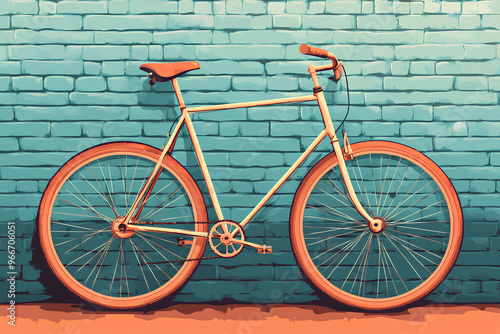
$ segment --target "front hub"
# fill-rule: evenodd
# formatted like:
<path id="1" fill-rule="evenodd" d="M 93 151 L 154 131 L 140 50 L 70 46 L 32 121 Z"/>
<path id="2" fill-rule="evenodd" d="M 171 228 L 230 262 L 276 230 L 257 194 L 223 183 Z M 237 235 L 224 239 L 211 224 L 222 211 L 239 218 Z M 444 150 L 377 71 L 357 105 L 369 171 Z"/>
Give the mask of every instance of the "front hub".
<path id="1" fill-rule="evenodd" d="M 125 216 L 121 216 L 123 217 L 117 217 L 111 224 L 111 230 L 114 236 L 122 239 L 131 237 L 135 232 L 130 230 L 127 230 L 127 225 L 124 224 Z M 132 221 L 133 223 L 133 218 Z"/>
<path id="2" fill-rule="evenodd" d="M 374 217 L 372 222 L 368 222 L 368 226 L 370 230 L 374 233 L 380 233 L 384 231 L 386 227 L 386 223 L 384 219 L 379 217 Z"/>

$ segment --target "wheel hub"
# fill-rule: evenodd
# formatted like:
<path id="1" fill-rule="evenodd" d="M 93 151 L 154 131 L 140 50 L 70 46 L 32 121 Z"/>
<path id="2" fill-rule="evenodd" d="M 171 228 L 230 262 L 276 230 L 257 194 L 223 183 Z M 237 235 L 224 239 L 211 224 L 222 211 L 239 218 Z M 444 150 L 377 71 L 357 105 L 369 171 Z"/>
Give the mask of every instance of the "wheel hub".
<path id="1" fill-rule="evenodd" d="M 135 232 L 130 230 L 127 230 L 127 225 L 124 224 L 125 216 L 121 216 L 123 217 L 117 217 L 111 224 L 111 230 L 114 236 L 122 239 L 131 237 Z M 133 220 L 132 218 L 132 222 L 136 222 Z"/>
<path id="2" fill-rule="evenodd" d="M 374 233 L 380 233 L 384 231 L 386 227 L 386 223 L 384 219 L 379 217 L 374 217 L 373 221 L 372 222 L 368 222 L 368 226 L 370 230 Z"/>

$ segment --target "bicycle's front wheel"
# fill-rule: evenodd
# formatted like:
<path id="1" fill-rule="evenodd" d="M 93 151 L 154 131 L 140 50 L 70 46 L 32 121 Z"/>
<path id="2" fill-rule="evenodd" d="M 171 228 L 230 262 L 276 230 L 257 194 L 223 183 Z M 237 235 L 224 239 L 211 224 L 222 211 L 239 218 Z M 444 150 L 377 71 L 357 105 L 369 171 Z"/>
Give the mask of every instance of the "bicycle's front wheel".
<path id="1" fill-rule="evenodd" d="M 111 308 L 133 308 L 149 305 L 178 291 L 194 272 L 205 249 L 206 238 L 196 237 L 185 237 L 186 241 L 181 247 L 176 239 L 178 235 L 149 232 L 121 233 L 117 231 L 118 222 L 126 215 L 132 203 L 153 170 L 161 154 L 160 150 L 143 144 L 127 142 L 118 142 L 96 146 L 78 154 L 61 167 L 49 183 L 40 204 L 38 221 L 42 248 L 49 265 L 61 282 L 83 299 Z M 183 224 L 181 228 L 201 232 L 208 232 L 206 207 L 198 187 L 190 175 L 175 159 L 167 155 L 162 162 L 161 173 L 136 222 L 206 222 L 197 224 Z"/>
<path id="2" fill-rule="evenodd" d="M 348 305 L 367 310 L 378 310 L 402 307 L 426 296 L 443 281 L 455 262 L 461 245 L 463 230 L 463 221 L 460 203 L 454 187 L 441 169 L 422 153 L 401 144 L 379 141 L 369 141 L 352 145 L 353 159 L 345 162 L 357 197 L 368 213 L 382 222 L 382 229 L 370 227 L 354 207 L 343 181 L 335 154 L 330 154 L 315 165 L 303 180 L 295 196 L 291 211 L 290 228 L 292 247 L 300 268 L 315 288 L 329 296 Z"/>

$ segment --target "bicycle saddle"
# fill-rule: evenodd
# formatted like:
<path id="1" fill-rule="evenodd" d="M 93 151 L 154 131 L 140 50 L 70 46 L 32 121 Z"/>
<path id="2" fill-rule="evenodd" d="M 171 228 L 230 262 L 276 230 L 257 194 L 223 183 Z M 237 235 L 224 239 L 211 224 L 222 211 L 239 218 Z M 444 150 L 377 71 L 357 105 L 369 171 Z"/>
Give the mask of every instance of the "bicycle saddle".
<path id="1" fill-rule="evenodd" d="M 153 63 L 141 64 L 140 69 L 151 74 L 148 74 L 151 78 L 150 84 L 153 85 L 156 81 L 161 82 L 165 82 L 184 74 L 192 70 L 199 69 L 200 67 L 199 63 L 195 61 L 190 61 L 186 62 L 166 63 Z"/>

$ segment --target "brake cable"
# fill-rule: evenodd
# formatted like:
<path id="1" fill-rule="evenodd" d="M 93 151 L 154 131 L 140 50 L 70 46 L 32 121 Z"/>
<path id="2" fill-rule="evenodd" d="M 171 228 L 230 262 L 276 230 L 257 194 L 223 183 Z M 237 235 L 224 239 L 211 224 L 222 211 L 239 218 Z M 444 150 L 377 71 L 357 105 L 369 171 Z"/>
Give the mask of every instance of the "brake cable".
<path id="1" fill-rule="evenodd" d="M 335 133 L 340 129 L 346 120 L 348 116 L 350 109 L 350 98 L 348 80 L 348 76 L 342 63 L 341 65 L 345 75 L 346 86 L 347 96 L 347 110 L 345 116 L 343 120 L 340 124 L 335 131 Z"/>

